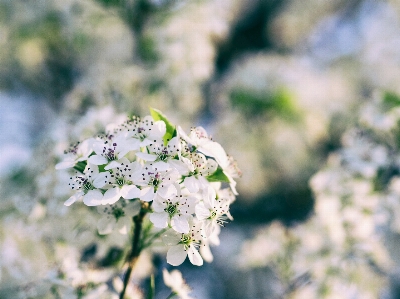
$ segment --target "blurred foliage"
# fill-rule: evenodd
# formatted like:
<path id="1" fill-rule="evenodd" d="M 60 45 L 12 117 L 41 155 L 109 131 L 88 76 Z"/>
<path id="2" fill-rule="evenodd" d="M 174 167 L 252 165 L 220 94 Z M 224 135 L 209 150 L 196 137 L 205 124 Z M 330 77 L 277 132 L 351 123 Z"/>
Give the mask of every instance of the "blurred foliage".
<path id="1" fill-rule="evenodd" d="M 266 93 L 262 94 L 253 90 L 236 89 L 232 91 L 230 97 L 233 107 L 238 108 L 249 117 L 256 117 L 265 116 L 267 112 L 271 112 L 280 117 L 286 118 L 292 121 L 298 120 L 299 114 L 295 106 L 295 102 L 292 95 L 284 87 L 276 90 L 272 94 Z"/>
<path id="2" fill-rule="evenodd" d="M 389 110 L 400 106 L 400 96 L 396 93 L 389 91 L 385 91 L 383 97 L 383 103 L 387 108 Z"/>

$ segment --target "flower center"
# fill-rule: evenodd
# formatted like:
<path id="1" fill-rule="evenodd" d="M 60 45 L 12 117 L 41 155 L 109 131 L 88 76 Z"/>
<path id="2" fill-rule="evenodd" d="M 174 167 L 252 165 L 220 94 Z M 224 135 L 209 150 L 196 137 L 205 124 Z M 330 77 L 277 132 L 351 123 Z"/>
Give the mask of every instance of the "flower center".
<path id="1" fill-rule="evenodd" d="M 117 144 L 115 143 L 113 143 L 114 148 L 108 148 L 108 149 L 104 147 L 103 152 L 104 157 L 107 159 L 109 160 L 107 161 L 112 161 L 117 160 L 116 154 L 115 151 Z"/>
<path id="2" fill-rule="evenodd" d="M 168 156 L 168 151 L 164 149 L 158 156 L 158 160 L 162 161 L 166 161 L 168 159 L 169 155 Z"/>
<path id="3" fill-rule="evenodd" d="M 191 235 L 189 234 L 182 234 L 181 241 L 180 243 L 185 245 L 186 246 L 190 245 L 190 244 L 192 241 Z"/>
<path id="4" fill-rule="evenodd" d="M 208 218 L 210 219 L 214 219 L 217 215 L 216 211 L 212 210 L 211 213 L 210 217 Z"/>
<path id="5" fill-rule="evenodd" d="M 117 179 L 116 177 L 116 182 L 119 186 L 123 186 L 125 183 L 124 177 L 118 177 Z"/>
<path id="6" fill-rule="evenodd" d="M 112 212 L 112 213 L 117 220 L 121 217 L 125 216 L 125 213 L 123 209 L 119 207 L 113 207 Z"/>
<path id="7" fill-rule="evenodd" d="M 82 184 L 82 187 L 85 194 L 89 191 L 94 189 L 94 186 L 86 179 L 85 179 Z"/>
<path id="8" fill-rule="evenodd" d="M 168 205 L 167 208 L 164 209 L 164 211 L 168 213 L 170 218 L 171 218 L 178 212 L 177 203 L 173 205 L 171 204 Z"/>
<path id="9" fill-rule="evenodd" d="M 155 192 L 162 181 L 162 178 L 161 178 L 159 173 L 155 173 L 155 174 L 151 172 L 147 172 L 149 173 L 147 174 L 151 176 L 149 181 L 149 185 L 153 186 L 155 190 Z M 155 176 L 152 176 L 153 175 Z"/>

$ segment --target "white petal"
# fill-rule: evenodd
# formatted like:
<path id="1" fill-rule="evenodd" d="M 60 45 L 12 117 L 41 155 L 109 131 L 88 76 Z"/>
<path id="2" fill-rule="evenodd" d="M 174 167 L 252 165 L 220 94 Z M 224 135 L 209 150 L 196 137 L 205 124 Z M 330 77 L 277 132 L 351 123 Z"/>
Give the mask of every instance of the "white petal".
<path id="1" fill-rule="evenodd" d="M 200 203 L 196 205 L 195 210 L 196 215 L 197 219 L 201 220 L 208 219 L 206 218 L 210 217 L 210 210 L 205 207 L 203 203 Z"/>
<path id="2" fill-rule="evenodd" d="M 185 164 L 189 171 L 189 172 L 193 172 L 195 170 L 195 166 L 193 164 L 190 159 L 183 157 L 181 157 L 181 161 Z M 180 169 L 176 167 L 175 167 L 179 172 Z"/>
<path id="3" fill-rule="evenodd" d="M 131 223 L 131 221 L 129 217 L 122 217 L 118 219 L 117 224 L 117 229 L 119 233 L 123 234 L 127 234 L 129 231 Z"/>
<path id="4" fill-rule="evenodd" d="M 121 189 L 121 196 L 125 199 L 130 199 L 139 198 L 140 194 L 140 189 L 139 189 L 134 185 L 124 185 Z"/>
<path id="5" fill-rule="evenodd" d="M 113 161 L 111 162 L 103 169 L 108 170 L 122 166 L 120 165 L 122 164 L 118 162 L 120 161 Z"/>
<path id="6" fill-rule="evenodd" d="M 176 137 L 173 137 L 168 143 L 168 153 L 172 156 L 178 155 L 181 148 L 180 138 Z"/>
<path id="7" fill-rule="evenodd" d="M 229 165 L 229 161 L 226 153 L 222 146 L 219 143 L 211 141 L 209 142 L 205 142 L 197 149 L 206 155 L 212 157 L 216 158 L 215 159 L 222 168 L 224 168 Z"/>
<path id="8" fill-rule="evenodd" d="M 215 223 L 216 222 L 210 220 L 206 220 L 204 223 L 203 228 L 204 232 L 207 237 L 211 236 L 214 231 L 214 228 L 219 225 Z"/>
<path id="9" fill-rule="evenodd" d="M 70 168 L 74 166 L 75 166 L 76 163 L 75 160 L 65 160 L 55 165 L 55 169 L 58 170 L 63 169 Z"/>
<path id="10" fill-rule="evenodd" d="M 230 186 L 234 195 L 239 195 L 236 189 L 236 183 L 235 181 L 231 181 Z"/>
<path id="11" fill-rule="evenodd" d="M 93 182 L 93 186 L 97 188 L 101 188 L 103 187 L 110 181 L 111 175 L 109 172 L 102 172 L 97 175 Z"/>
<path id="12" fill-rule="evenodd" d="M 150 139 L 146 138 L 144 140 L 140 142 L 140 147 L 145 147 L 154 142 L 153 140 L 155 139 L 153 138 Z"/>
<path id="13" fill-rule="evenodd" d="M 165 171 L 169 169 L 170 167 L 171 166 L 167 163 L 162 161 L 160 161 L 153 164 L 153 169 L 157 171 Z"/>
<path id="14" fill-rule="evenodd" d="M 208 244 L 204 244 L 204 246 L 200 246 L 200 252 L 202 257 L 205 261 L 210 263 L 211 262 L 213 261 L 213 256 L 211 252 L 210 247 Z"/>
<path id="15" fill-rule="evenodd" d="M 180 160 L 172 159 L 168 161 L 168 163 L 171 168 L 175 168 L 179 173 L 179 174 L 183 175 L 188 173 L 189 171 L 193 171 L 194 169 L 194 167 L 191 168 L 193 169 L 189 169 L 189 166 L 184 162 Z"/>
<path id="16" fill-rule="evenodd" d="M 84 204 L 88 206 L 97 206 L 102 204 L 102 202 L 103 194 L 98 190 L 90 190 L 85 196 L 84 194 L 83 200 Z"/>
<path id="17" fill-rule="evenodd" d="M 181 240 L 181 234 L 171 229 L 169 230 L 167 230 L 161 237 L 164 244 L 168 246 L 177 245 Z"/>
<path id="18" fill-rule="evenodd" d="M 189 224 L 187 218 L 183 216 L 175 215 L 172 219 L 171 224 L 173 229 L 177 231 L 178 232 L 183 233 L 185 234 L 189 232 Z"/>
<path id="19" fill-rule="evenodd" d="M 103 156 L 99 155 L 94 155 L 89 157 L 88 162 L 96 165 L 102 165 L 107 164 L 108 160 Z"/>
<path id="20" fill-rule="evenodd" d="M 116 219 L 113 217 L 102 217 L 97 223 L 97 227 L 99 234 L 103 235 L 108 234 L 112 232 L 116 224 Z"/>
<path id="21" fill-rule="evenodd" d="M 215 206 L 216 193 L 215 189 L 210 186 L 205 190 L 205 195 L 203 198 L 204 203 L 205 207 L 210 208 L 208 209 L 213 209 Z"/>
<path id="22" fill-rule="evenodd" d="M 157 155 L 140 152 L 138 152 L 137 151 L 136 156 L 145 161 L 155 161 L 157 159 Z"/>
<path id="23" fill-rule="evenodd" d="M 95 139 L 94 138 L 90 138 L 85 140 L 81 143 L 80 144 L 78 150 L 81 156 L 83 156 L 84 160 L 86 160 L 88 156 L 92 153 L 93 149 L 93 144 L 95 141 Z"/>
<path id="24" fill-rule="evenodd" d="M 194 176 L 190 176 L 185 178 L 184 183 L 185 187 L 192 193 L 197 193 L 199 190 L 199 186 L 198 181 Z"/>
<path id="25" fill-rule="evenodd" d="M 64 203 L 65 206 L 69 206 L 73 204 L 73 203 L 79 199 L 84 195 L 83 191 L 79 191 L 73 195 L 67 200 Z"/>
<path id="26" fill-rule="evenodd" d="M 108 189 L 104 194 L 102 202 L 103 205 L 109 204 L 113 204 L 119 200 L 121 196 L 119 187 L 113 187 L 115 188 Z"/>
<path id="27" fill-rule="evenodd" d="M 208 188 L 210 184 L 204 176 L 200 176 L 197 181 L 199 188 L 199 189 L 203 190 Z"/>
<path id="28" fill-rule="evenodd" d="M 168 180 L 172 182 L 176 182 L 179 179 L 181 179 L 181 175 L 179 173 L 176 169 L 170 169 L 167 173 L 166 171 L 165 180 L 169 179 Z"/>
<path id="29" fill-rule="evenodd" d="M 182 244 L 181 244 L 170 247 L 167 253 L 167 262 L 172 265 L 175 266 L 177 266 L 183 263 L 186 258 L 187 254 L 187 253 L 184 248 L 184 245 Z"/>
<path id="30" fill-rule="evenodd" d="M 156 193 L 154 193 L 154 188 L 152 187 L 148 187 L 141 190 L 140 199 L 144 201 L 149 202 L 155 199 Z"/>
<path id="31" fill-rule="evenodd" d="M 160 121 L 155 121 L 151 131 L 150 136 L 153 138 L 161 138 L 165 135 L 166 131 L 166 126 L 165 122 L 160 120 Z"/>
<path id="32" fill-rule="evenodd" d="M 165 200 L 159 196 L 157 196 L 153 201 L 152 207 L 155 212 L 160 212 L 164 211 L 164 210 L 167 206 L 163 201 Z"/>
<path id="33" fill-rule="evenodd" d="M 168 223 L 168 214 L 165 212 L 161 212 L 163 213 L 154 213 L 150 214 L 149 218 L 150 220 L 154 225 L 154 226 L 159 228 L 163 228 L 167 227 Z"/>
<path id="34" fill-rule="evenodd" d="M 187 251 L 187 254 L 191 263 L 194 265 L 200 266 L 203 265 L 203 260 L 201 256 L 198 251 L 197 251 L 193 245 L 190 245 Z"/>
<path id="35" fill-rule="evenodd" d="M 103 152 L 104 146 L 105 148 L 105 143 L 101 140 L 95 140 L 92 145 L 93 149 L 97 155 L 101 155 Z"/>
<path id="36" fill-rule="evenodd" d="M 164 198 L 170 198 L 176 195 L 177 193 L 176 187 L 173 185 L 171 184 L 163 187 L 159 187 L 157 190 L 157 194 Z"/>
<path id="37" fill-rule="evenodd" d="M 138 150 L 140 148 L 140 144 L 139 140 L 133 139 L 130 139 L 126 140 L 121 141 L 123 142 L 118 142 L 118 157 L 120 158 L 124 157 L 127 153 L 134 150 Z"/>
<path id="38" fill-rule="evenodd" d="M 177 126 L 177 131 L 179 136 L 181 137 L 186 141 L 193 144 L 193 142 L 182 128 L 183 127 Z"/>

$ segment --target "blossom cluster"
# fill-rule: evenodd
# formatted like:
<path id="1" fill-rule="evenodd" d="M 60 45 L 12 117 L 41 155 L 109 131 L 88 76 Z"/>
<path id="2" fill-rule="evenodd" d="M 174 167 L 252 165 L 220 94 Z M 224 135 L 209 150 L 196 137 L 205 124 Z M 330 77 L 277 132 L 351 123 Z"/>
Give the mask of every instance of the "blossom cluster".
<path id="1" fill-rule="evenodd" d="M 377 298 L 389 289 L 384 290 L 388 278 L 398 266 L 398 262 L 394 259 L 398 246 L 397 236 L 400 231 L 400 145 L 399 141 L 400 123 L 400 97 L 393 93 L 376 93 L 375 98 L 363 104 L 358 113 L 357 121 L 342 135 L 340 148 L 330 153 L 325 166 L 312 176 L 309 183 L 315 199 L 314 213 L 310 219 L 300 225 L 287 227 L 277 222 L 256 231 L 254 238 L 246 241 L 237 257 L 240 266 L 244 269 L 263 267 L 271 267 L 283 286 L 277 292 L 285 299 L 290 292 L 290 298 Z M 260 247 L 268 250 L 259 251 Z"/>
<path id="2" fill-rule="evenodd" d="M 232 220 L 229 209 L 237 194 L 235 178 L 239 176 L 240 172 L 233 158 L 227 154 L 220 144 L 212 140 L 203 127 L 192 128 L 188 135 L 181 127 L 172 125 L 160 111 L 151 108 L 151 115 L 141 118 L 135 116 L 118 125 L 109 125 L 104 134 L 86 139 L 74 145 L 66 151 L 62 160 L 56 165 L 56 169 L 72 168 L 76 171 L 70 178 L 70 188 L 76 192 L 64 204 L 68 207 L 79 199 L 88 206 L 96 206 L 103 215 L 97 225 L 100 234 L 108 234 L 115 230 L 125 234 L 129 231 L 132 217 L 144 210 L 150 213 L 149 219 L 156 228 L 163 229 L 162 240 L 168 246 L 167 261 L 172 265 L 179 265 L 188 257 L 194 265 L 203 265 L 203 259 L 212 260 L 209 245 L 218 245 L 220 228 L 228 220 Z"/>

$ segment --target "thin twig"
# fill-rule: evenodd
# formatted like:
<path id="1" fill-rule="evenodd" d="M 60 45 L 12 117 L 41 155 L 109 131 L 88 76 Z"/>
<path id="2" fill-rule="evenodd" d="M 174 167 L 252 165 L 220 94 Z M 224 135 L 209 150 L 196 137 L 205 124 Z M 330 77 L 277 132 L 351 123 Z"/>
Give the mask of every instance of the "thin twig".
<path id="1" fill-rule="evenodd" d="M 132 271 L 139 257 L 142 248 L 140 243 L 141 235 L 143 220 L 148 211 L 149 207 L 149 203 L 143 203 L 141 210 L 139 214 L 133 217 L 134 227 L 132 242 L 132 248 L 129 255 L 127 259 L 128 263 L 128 268 L 125 274 L 122 291 L 121 291 L 119 299 L 123 299 L 125 295 L 126 289 L 129 282 Z"/>

